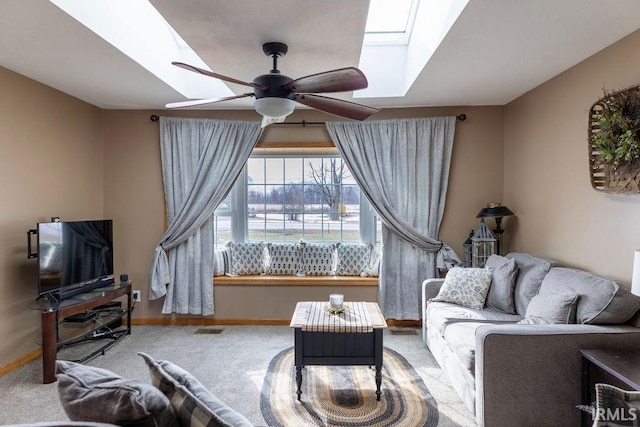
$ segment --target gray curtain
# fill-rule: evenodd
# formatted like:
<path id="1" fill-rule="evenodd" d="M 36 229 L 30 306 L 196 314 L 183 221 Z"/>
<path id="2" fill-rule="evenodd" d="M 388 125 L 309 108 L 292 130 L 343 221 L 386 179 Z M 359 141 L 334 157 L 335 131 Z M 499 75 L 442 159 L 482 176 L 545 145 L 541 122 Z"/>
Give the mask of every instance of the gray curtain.
<path id="1" fill-rule="evenodd" d="M 151 274 L 150 299 L 156 299 L 166 295 L 163 307 L 162 314 L 176 313 L 208 315 L 213 314 L 213 271 L 214 229 L 213 214 L 215 209 L 227 195 L 260 136 L 260 123 L 222 120 L 192 119 L 160 117 L 160 136 L 163 177 L 168 223 L 168 229 L 157 246 Z"/>
<path id="2" fill-rule="evenodd" d="M 371 203 L 383 223 L 383 249 L 378 300 L 386 318 L 405 320 L 417 320 L 421 318 L 420 307 L 420 287 L 423 279 L 436 277 L 437 268 L 445 268 L 461 262 L 454 251 L 440 241 L 436 240 L 444 210 L 456 117 L 442 117 L 356 122 L 327 122 L 326 126 L 333 141 L 338 148 L 365 196 Z"/>

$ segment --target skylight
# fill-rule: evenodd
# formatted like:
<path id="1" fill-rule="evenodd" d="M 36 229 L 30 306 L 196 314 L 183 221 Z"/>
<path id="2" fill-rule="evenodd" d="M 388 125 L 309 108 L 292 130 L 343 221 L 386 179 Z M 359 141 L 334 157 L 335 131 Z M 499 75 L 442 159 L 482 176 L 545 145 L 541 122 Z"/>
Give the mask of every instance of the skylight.
<path id="1" fill-rule="evenodd" d="M 401 97 L 405 95 L 470 0 L 371 0 L 365 36 L 358 67 L 366 74 L 369 84 L 368 88 L 354 92 L 354 98 L 388 97 Z"/>
<path id="2" fill-rule="evenodd" d="M 188 98 L 210 98 L 232 96 L 233 93 L 222 81 L 183 70 L 172 65 L 172 61 L 185 62 L 207 70 L 211 70 L 177 33 L 152 5 L 146 0 L 115 1 L 111 0 L 49 0 L 54 4 L 160 79 Z"/>
<path id="3" fill-rule="evenodd" d="M 469 0 L 370 0 L 369 10 L 359 67 L 366 75 L 369 82 L 369 88 L 353 92 L 355 98 L 380 97 L 401 97 L 405 95 L 466 5 Z M 220 80 L 189 72 L 171 65 L 172 60 L 187 63 L 204 69 L 211 70 L 159 13 L 148 0 L 129 0 L 125 1 L 103 0 L 49 0 L 51 2 L 187 98 L 193 99 L 232 96 L 233 92 Z"/>
<path id="4" fill-rule="evenodd" d="M 365 32 L 364 44 L 408 44 L 419 0 L 371 0 L 370 2 Z"/>

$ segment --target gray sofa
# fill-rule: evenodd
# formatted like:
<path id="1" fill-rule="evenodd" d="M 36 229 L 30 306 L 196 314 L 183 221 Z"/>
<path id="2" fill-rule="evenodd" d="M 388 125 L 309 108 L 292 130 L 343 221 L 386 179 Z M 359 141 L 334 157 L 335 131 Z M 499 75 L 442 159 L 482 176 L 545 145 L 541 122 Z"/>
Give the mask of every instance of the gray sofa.
<path id="1" fill-rule="evenodd" d="M 628 286 L 575 269 L 563 267 L 551 261 L 525 254 L 513 253 L 505 257 L 491 256 L 493 276 L 484 308 L 472 308 L 449 302 L 436 301 L 446 279 L 427 279 L 422 286 L 423 339 L 433 355 L 481 426 L 537 426 L 580 425 L 581 411 L 575 406 L 581 404 L 581 357 L 578 350 L 592 348 L 625 349 L 640 349 L 640 299 L 628 292 Z"/>

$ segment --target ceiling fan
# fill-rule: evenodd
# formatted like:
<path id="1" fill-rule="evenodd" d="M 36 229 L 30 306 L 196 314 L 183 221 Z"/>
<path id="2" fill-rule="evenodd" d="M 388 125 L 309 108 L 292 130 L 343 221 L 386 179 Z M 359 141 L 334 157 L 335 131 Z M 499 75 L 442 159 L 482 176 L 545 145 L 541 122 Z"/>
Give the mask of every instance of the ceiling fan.
<path id="1" fill-rule="evenodd" d="M 228 82 L 253 87 L 253 92 L 227 97 L 191 100 L 166 104 L 166 108 L 177 108 L 208 104 L 247 97 L 255 97 L 254 107 L 263 117 L 263 126 L 273 123 L 282 122 L 295 109 L 295 102 L 335 115 L 356 120 L 363 120 L 380 110 L 378 108 L 317 94 L 324 93 L 353 91 L 366 88 L 368 84 L 366 77 L 360 70 L 354 67 L 343 68 L 310 75 L 296 79 L 281 74 L 277 67 L 277 59 L 286 55 L 288 48 L 286 44 L 277 42 L 271 42 L 263 44 L 263 50 L 265 54 L 273 59 L 273 69 L 267 74 L 259 75 L 251 82 L 246 82 L 180 62 L 171 62 L 176 66 Z"/>

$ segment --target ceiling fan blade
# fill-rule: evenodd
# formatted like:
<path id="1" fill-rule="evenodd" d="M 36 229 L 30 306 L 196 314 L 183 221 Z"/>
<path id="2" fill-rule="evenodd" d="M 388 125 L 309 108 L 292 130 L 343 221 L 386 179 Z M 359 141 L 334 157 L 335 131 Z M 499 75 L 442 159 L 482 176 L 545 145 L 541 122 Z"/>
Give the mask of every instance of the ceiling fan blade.
<path id="1" fill-rule="evenodd" d="M 364 73 L 357 68 L 352 67 L 348 67 L 302 77 L 283 85 L 284 89 L 289 89 L 295 92 L 314 93 L 352 91 L 367 88 L 368 82 Z"/>
<path id="2" fill-rule="evenodd" d="M 221 80 L 228 82 L 247 86 L 255 88 L 262 90 L 267 90 L 267 87 L 254 83 L 246 82 L 216 73 L 188 64 L 180 62 L 172 62 L 172 64 L 178 67 L 201 74 Z"/>
<path id="3" fill-rule="evenodd" d="M 168 103 L 165 107 L 170 109 L 175 108 L 180 108 L 201 105 L 220 102 L 230 100 L 253 96 L 253 93 L 245 93 L 245 94 L 227 97 L 215 98 L 204 99 L 200 99 L 184 101 L 180 102 Z"/>
<path id="4" fill-rule="evenodd" d="M 302 104 L 325 112 L 339 116 L 357 120 L 363 120 L 380 110 L 380 109 L 373 107 L 339 99 L 311 94 L 296 94 L 295 100 Z"/>

